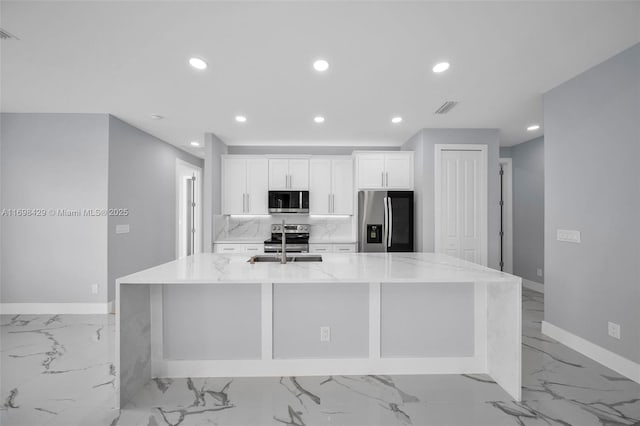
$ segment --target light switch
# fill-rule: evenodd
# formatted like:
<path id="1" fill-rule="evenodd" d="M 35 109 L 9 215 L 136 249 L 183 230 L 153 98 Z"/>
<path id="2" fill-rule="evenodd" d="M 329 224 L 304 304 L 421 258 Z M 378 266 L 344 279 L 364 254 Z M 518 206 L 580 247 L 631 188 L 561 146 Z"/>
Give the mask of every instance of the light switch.
<path id="1" fill-rule="evenodd" d="M 118 234 L 129 233 L 130 231 L 130 226 L 129 224 L 125 224 L 123 225 L 116 225 L 115 229 L 115 233 Z"/>
<path id="2" fill-rule="evenodd" d="M 574 230 L 569 230 L 557 229 L 557 240 L 559 241 L 576 243 L 580 243 L 581 241 L 581 236 L 580 231 Z"/>

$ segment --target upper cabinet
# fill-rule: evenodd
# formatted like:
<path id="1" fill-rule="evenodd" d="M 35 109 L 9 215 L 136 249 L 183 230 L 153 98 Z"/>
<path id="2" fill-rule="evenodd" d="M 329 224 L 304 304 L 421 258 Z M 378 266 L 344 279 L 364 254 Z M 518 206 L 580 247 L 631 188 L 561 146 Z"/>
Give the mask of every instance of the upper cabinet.
<path id="1" fill-rule="evenodd" d="M 331 158 L 312 158 L 309 163 L 309 178 L 310 214 L 343 215 L 353 215 L 354 190 L 353 181 L 353 159 L 350 157 L 333 157 Z"/>
<path id="2" fill-rule="evenodd" d="M 269 190 L 309 190 L 309 158 L 272 158 L 268 160 L 269 176 Z"/>
<path id="3" fill-rule="evenodd" d="M 358 190 L 377 189 L 404 190 L 413 190 L 414 184 L 413 180 L 414 174 L 414 153 L 411 151 L 400 151 L 398 152 L 366 152 L 356 153 L 357 171 L 357 179 L 356 186 Z"/>
<path id="4" fill-rule="evenodd" d="M 222 158 L 222 214 L 232 214 L 236 215 L 249 214 L 268 214 L 268 170 L 269 166 L 267 158 L 239 156 L 228 156 Z"/>

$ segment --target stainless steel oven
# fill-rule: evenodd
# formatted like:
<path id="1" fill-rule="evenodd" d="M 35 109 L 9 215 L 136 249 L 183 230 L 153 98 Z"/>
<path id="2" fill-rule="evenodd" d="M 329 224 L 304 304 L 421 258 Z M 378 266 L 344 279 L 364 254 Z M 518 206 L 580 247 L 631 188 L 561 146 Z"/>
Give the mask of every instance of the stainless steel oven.
<path id="1" fill-rule="evenodd" d="M 309 191 L 269 191 L 268 202 L 269 213 L 309 213 Z"/>

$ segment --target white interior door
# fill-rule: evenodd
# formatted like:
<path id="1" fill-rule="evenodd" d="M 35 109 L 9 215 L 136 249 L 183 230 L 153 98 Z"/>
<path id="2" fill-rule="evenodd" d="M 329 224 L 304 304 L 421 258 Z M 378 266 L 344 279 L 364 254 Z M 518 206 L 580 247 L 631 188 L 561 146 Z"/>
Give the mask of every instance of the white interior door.
<path id="1" fill-rule="evenodd" d="M 198 167 L 178 159 L 176 162 L 176 214 L 177 221 L 176 232 L 176 257 L 180 258 L 199 253 L 202 251 L 202 232 L 201 228 L 202 220 L 201 190 L 202 186 L 202 170 Z"/>
<path id="2" fill-rule="evenodd" d="M 436 145 L 436 198 L 435 202 L 436 214 L 436 252 L 441 252 L 476 263 L 486 265 L 487 261 L 487 248 L 486 229 L 487 225 L 486 184 L 486 150 L 480 145 L 476 148 L 464 149 L 443 147 Z"/>
<path id="3" fill-rule="evenodd" d="M 502 198 L 503 202 L 502 211 L 502 230 L 503 234 L 502 243 L 502 259 L 504 272 L 513 273 L 513 183 L 512 158 L 500 158 L 500 167 L 502 171 Z"/>

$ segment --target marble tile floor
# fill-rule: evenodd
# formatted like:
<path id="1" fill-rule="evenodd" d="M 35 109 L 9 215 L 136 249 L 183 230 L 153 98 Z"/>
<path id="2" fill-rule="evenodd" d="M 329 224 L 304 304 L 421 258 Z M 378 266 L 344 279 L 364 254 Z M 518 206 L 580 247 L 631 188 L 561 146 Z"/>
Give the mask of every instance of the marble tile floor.
<path id="1" fill-rule="evenodd" d="M 114 409 L 114 317 L 110 315 L 25 315 L 0 317 L 0 426 L 36 426 L 41 425 L 94 426 L 288 425 L 292 426 L 315 425 L 569 425 L 578 426 L 601 425 L 640 425 L 640 385 L 627 379 L 541 334 L 540 323 L 543 317 L 543 295 L 523 290 L 523 402 L 515 402 L 486 375 L 286 377 L 282 378 L 186 379 L 160 379 L 152 381 L 121 413 Z"/>

